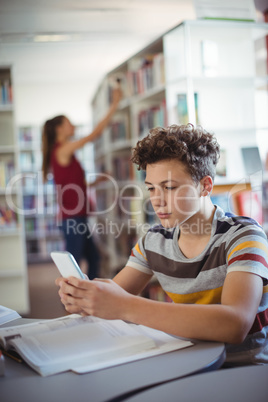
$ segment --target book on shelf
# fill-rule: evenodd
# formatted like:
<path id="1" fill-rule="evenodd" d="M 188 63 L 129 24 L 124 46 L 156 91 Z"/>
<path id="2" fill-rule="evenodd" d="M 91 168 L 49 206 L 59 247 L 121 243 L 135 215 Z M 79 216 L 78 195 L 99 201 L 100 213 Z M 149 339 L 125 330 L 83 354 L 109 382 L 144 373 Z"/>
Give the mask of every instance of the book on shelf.
<path id="1" fill-rule="evenodd" d="M 4 78 L 0 80 L 0 90 L 1 88 L 0 95 L 0 104 L 3 105 L 7 105 L 12 104 L 13 100 L 12 87 L 11 82 L 9 78 Z"/>
<path id="2" fill-rule="evenodd" d="M 12 156 L 8 157 L 1 157 L 0 162 L 0 188 L 6 188 L 10 180 L 15 174 L 15 166 L 14 157 Z"/>
<path id="3" fill-rule="evenodd" d="M 29 172 L 33 171 L 35 166 L 34 160 L 35 154 L 31 152 L 27 152 L 23 151 L 25 152 L 21 152 L 19 156 L 19 160 L 20 170 L 23 172 Z"/>
<path id="4" fill-rule="evenodd" d="M 5 202 L 1 202 L 0 205 L 0 230 L 12 230 L 17 228 L 18 226 L 18 218 L 16 213 L 10 208 L 8 206 Z"/>
<path id="5" fill-rule="evenodd" d="M 129 89 L 130 96 L 133 95 L 141 94 L 153 88 L 164 84 L 165 80 L 164 63 L 164 58 L 163 53 L 159 53 L 155 54 L 148 54 L 144 57 L 132 59 L 130 63 L 129 69 L 126 75 Z"/>
<path id="6" fill-rule="evenodd" d="M 126 122 L 124 121 L 115 121 L 117 122 L 112 122 L 110 125 L 110 138 L 111 142 L 122 141 L 120 140 L 125 140 L 127 139 Z"/>
<path id="7" fill-rule="evenodd" d="M 136 180 L 140 182 L 144 182 L 146 175 L 146 171 L 141 169 L 139 171 L 136 165 L 134 165 L 134 176 Z"/>
<path id="8" fill-rule="evenodd" d="M 19 127 L 18 132 L 19 130 L 19 142 L 21 146 L 31 146 L 34 138 L 33 137 L 33 131 L 32 127 Z"/>
<path id="9" fill-rule="evenodd" d="M 211 198 L 212 203 L 215 205 L 217 205 L 222 208 L 224 212 L 234 213 L 235 214 L 236 213 L 235 208 L 235 206 L 232 197 L 229 192 L 222 192 L 224 193 L 216 194 L 212 194 L 210 198 Z"/>
<path id="10" fill-rule="evenodd" d="M 38 256 L 40 252 L 39 246 L 39 242 L 37 238 L 29 240 L 27 240 L 26 245 L 27 257 L 34 255 Z"/>
<path id="11" fill-rule="evenodd" d="M 262 225 L 263 221 L 263 217 L 262 202 L 259 194 L 252 191 L 242 191 L 236 195 L 236 200 L 238 212 L 239 215 L 249 217 L 255 220 L 261 225 Z"/>
<path id="12" fill-rule="evenodd" d="M 161 331 L 155 330 L 144 326 L 127 323 L 121 320 L 106 320 L 90 316 L 83 317 L 75 314 L 54 319 L 38 321 L 34 323 L 0 329 L 0 342 L 3 349 L 10 352 L 15 351 L 24 359 L 26 363 L 42 376 L 46 376 L 71 370 L 77 373 L 85 373 L 161 354 L 191 346 L 192 342 L 176 338 Z"/>
<path id="13" fill-rule="evenodd" d="M 35 195 L 23 195 L 23 209 L 27 211 L 33 210 L 37 207 L 38 203 L 37 200 L 37 196 Z"/>
<path id="14" fill-rule="evenodd" d="M 44 255 L 50 258 L 50 253 L 53 251 L 65 251 L 65 243 L 63 238 L 59 238 L 58 240 L 46 240 L 46 247 L 44 251 Z M 61 233 L 59 231 L 58 236 L 61 237 Z"/>
<path id="15" fill-rule="evenodd" d="M 154 127 L 164 127 L 168 124 L 167 123 L 166 103 L 164 99 L 160 104 L 156 105 L 140 111 L 138 114 L 138 124 L 139 136 L 142 136 L 148 133 L 149 130 Z"/>
<path id="16" fill-rule="evenodd" d="M 181 94 L 177 94 L 177 111 L 179 122 L 179 124 L 181 124 L 185 125 L 189 123 L 189 114 L 187 100 L 187 94 L 185 93 L 179 93 Z M 199 124 L 198 102 L 198 93 L 194 93 L 194 100 L 195 114 L 196 124 Z"/>
<path id="17" fill-rule="evenodd" d="M 113 174 L 116 180 L 133 180 L 134 176 L 134 173 L 133 164 L 130 160 L 130 156 L 128 155 L 129 156 L 114 157 L 112 162 L 113 168 Z"/>

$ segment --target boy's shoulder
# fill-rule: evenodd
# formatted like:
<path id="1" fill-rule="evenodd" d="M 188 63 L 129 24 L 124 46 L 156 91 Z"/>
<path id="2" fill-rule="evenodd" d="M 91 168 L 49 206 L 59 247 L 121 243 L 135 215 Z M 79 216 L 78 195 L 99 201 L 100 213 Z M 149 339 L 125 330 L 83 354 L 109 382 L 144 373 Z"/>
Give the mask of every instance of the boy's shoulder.
<path id="1" fill-rule="evenodd" d="M 261 226 L 258 222 L 251 218 L 246 216 L 240 216 L 229 212 L 225 212 L 221 211 L 222 213 L 218 215 L 217 219 L 216 230 L 215 234 L 223 234 L 227 232 L 231 229 L 233 230 L 231 231 L 238 231 L 242 229 L 245 230 L 245 229 L 252 230 L 265 233 L 264 232 Z"/>

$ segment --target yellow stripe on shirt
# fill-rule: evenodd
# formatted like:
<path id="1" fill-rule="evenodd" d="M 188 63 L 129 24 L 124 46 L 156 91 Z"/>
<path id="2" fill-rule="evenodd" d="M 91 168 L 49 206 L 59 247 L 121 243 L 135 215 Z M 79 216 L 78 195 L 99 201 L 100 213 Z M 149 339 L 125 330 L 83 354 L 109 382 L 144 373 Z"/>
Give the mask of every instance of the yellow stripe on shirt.
<path id="1" fill-rule="evenodd" d="M 228 262 L 233 253 L 239 250 L 241 250 L 248 247 L 253 248 L 257 248 L 262 250 L 266 252 L 268 256 L 268 248 L 263 243 L 255 241 L 248 241 L 244 242 L 235 247 L 229 254 L 228 257 Z"/>
<path id="2" fill-rule="evenodd" d="M 176 303 L 194 304 L 219 304 L 221 301 L 222 287 L 221 287 L 213 289 L 187 294 L 177 294 L 169 292 L 166 292 L 171 299 Z"/>
<path id="3" fill-rule="evenodd" d="M 263 288 L 263 293 L 267 293 L 268 291 L 268 285 L 265 285 Z"/>
<path id="4" fill-rule="evenodd" d="M 142 255 L 145 260 L 148 260 L 146 258 L 141 251 L 139 247 L 138 242 L 134 248 L 140 255 Z"/>

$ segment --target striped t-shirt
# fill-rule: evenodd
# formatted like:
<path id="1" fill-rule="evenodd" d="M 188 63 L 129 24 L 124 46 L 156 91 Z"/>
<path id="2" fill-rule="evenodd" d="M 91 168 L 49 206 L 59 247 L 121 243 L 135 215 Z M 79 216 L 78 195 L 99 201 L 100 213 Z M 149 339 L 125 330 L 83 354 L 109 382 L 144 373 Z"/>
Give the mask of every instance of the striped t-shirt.
<path id="1" fill-rule="evenodd" d="M 214 215 L 210 240 L 203 252 L 195 258 L 186 258 L 182 253 L 178 245 L 179 226 L 171 229 L 166 229 L 161 225 L 152 227 L 137 243 L 133 249 L 127 265 L 150 275 L 155 275 L 163 289 L 175 303 L 220 304 L 222 288 L 227 274 L 234 271 L 240 271 L 253 273 L 263 278 L 263 294 L 254 323 L 248 335 L 242 344 L 236 345 L 226 344 L 227 356 L 227 362 L 238 363 L 268 363 L 268 247 L 267 238 L 261 227 L 252 219 L 225 213 L 218 205 Z"/>

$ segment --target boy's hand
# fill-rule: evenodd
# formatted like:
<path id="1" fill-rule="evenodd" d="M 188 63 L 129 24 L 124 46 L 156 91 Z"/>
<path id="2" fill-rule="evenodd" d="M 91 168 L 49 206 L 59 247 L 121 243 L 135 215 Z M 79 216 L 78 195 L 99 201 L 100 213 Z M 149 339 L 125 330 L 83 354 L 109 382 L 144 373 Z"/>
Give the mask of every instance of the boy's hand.
<path id="1" fill-rule="evenodd" d="M 124 311 L 126 311 L 126 304 L 133 296 L 124 290 L 112 280 L 106 279 L 94 279 L 93 281 L 83 280 L 71 277 L 66 280 L 62 280 L 59 278 L 56 282 L 60 287 L 59 294 L 66 310 L 70 313 L 78 313 L 84 315 L 91 315 L 102 318 L 109 319 L 124 319 Z"/>

